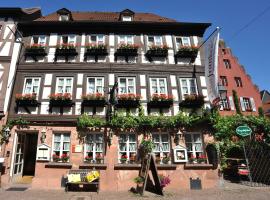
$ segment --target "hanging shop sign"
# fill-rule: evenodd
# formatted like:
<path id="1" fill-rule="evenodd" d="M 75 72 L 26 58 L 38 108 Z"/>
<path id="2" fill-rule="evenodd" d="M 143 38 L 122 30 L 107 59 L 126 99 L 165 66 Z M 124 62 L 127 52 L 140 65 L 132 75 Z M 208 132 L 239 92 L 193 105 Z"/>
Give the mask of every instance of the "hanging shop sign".
<path id="1" fill-rule="evenodd" d="M 245 125 L 241 126 L 238 126 L 236 129 L 236 133 L 240 136 L 244 137 L 249 136 L 252 132 L 251 128 Z"/>

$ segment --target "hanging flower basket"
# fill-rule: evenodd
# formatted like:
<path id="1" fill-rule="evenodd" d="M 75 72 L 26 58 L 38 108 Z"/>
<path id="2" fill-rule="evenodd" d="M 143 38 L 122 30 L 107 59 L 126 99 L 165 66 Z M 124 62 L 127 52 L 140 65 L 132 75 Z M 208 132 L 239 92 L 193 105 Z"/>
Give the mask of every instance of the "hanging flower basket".
<path id="1" fill-rule="evenodd" d="M 204 96 L 199 94 L 192 94 L 188 95 L 185 95 L 184 97 L 185 99 L 181 102 L 179 103 L 179 107 L 186 108 L 200 108 L 204 105 L 205 101 L 204 100 Z"/>
<path id="2" fill-rule="evenodd" d="M 173 96 L 162 94 L 153 94 L 151 98 L 151 100 L 152 101 L 148 102 L 148 107 L 153 108 L 161 108 L 159 107 L 167 108 L 171 107 L 173 104 Z"/>
<path id="3" fill-rule="evenodd" d="M 122 94 L 117 96 L 118 100 L 118 102 L 116 106 L 119 108 L 136 108 L 140 106 L 140 101 L 141 97 L 142 96 L 138 95 L 132 93 L 128 93 L 130 94 Z"/>

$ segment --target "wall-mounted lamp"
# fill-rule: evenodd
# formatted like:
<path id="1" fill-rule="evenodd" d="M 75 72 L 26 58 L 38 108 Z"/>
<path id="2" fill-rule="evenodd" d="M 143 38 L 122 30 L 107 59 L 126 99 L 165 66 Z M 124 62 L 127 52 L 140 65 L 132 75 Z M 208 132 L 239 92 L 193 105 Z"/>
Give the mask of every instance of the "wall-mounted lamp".
<path id="1" fill-rule="evenodd" d="M 107 140 L 108 141 L 108 145 L 111 146 L 112 145 L 113 131 L 111 128 L 108 133 Z"/>
<path id="2" fill-rule="evenodd" d="M 4 128 L 3 135 L 5 141 L 8 142 L 10 135 L 10 129 L 8 126 Z"/>
<path id="3" fill-rule="evenodd" d="M 41 136 L 40 140 L 41 138 L 41 143 L 45 143 L 46 135 L 46 130 L 44 127 L 41 131 Z"/>
<path id="4" fill-rule="evenodd" d="M 179 130 L 175 135 L 174 141 L 176 145 L 180 145 L 180 141 L 183 141 L 183 137 L 184 133 L 183 134 L 184 128 L 180 129 Z"/>

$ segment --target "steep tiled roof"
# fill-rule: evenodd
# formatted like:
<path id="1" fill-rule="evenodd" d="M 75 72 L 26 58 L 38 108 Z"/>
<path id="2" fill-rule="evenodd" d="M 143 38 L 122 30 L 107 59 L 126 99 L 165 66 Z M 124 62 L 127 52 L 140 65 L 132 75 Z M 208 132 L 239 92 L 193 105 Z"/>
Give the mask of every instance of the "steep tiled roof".
<path id="1" fill-rule="evenodd" d="M 114 22 L 119 21 L 120 13 L 121 12 L 75 12 L 71 11 L 72 20 L 75 21 L 106 21 L 110 22 L 110 21 Z M 133 19 L 133 21 L 138 22 L 176 22 L 175 20 L 163 17 L 155 14 L 149 13 L 135 13 Z M 53 13 L 48 15 L 37 19 L 36 21 L 58 21 L 59 15 L 58 17 L 57 11 Z"/>

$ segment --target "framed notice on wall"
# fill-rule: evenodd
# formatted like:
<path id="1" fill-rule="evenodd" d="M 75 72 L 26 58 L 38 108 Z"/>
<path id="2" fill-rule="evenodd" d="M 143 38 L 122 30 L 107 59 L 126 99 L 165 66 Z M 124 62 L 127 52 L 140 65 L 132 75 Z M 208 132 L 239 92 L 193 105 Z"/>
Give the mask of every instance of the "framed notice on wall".
<path id="1" fill-rule="evenodd" d="M 187 153 L 187 149 L 184 147 L 180 145 L 176 146 L 173 150 L 174 154 L 174 162 L 176 163 L 180 163 L 187 162 L 188 160 Z"/>

